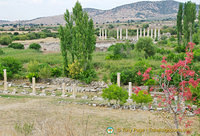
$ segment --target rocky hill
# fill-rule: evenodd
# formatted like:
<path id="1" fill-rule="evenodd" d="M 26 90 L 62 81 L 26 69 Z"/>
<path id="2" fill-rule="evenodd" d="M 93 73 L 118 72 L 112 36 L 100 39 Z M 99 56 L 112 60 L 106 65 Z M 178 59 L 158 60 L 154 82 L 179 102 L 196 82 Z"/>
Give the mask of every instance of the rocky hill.
<path id="1" fill-rule="evenodd" d="M 176 18 L 177 13 L 179 4 L 179 2 L 171 0 L 165 0 L 163 1 L 145 1 L 124 5 L 108 10 L 102 10 L 90 8 L 86 8 L 84 9 L 94 21 L 95 22 L 102 23 L 109 22 L 128 21 L 135 20 L 133 21 L 144 20 L 159 20 L 172 18 Z M 27 24 L 49 24 L 47 25 L 54 24 L 63 24 L 65 23 L 63 17 L 63 15 L 57 15 L 59 16 L 54 16 L 37 18 L 32 20 L 21 21 L 20 23 Z M 16 22 L 9 22 L 12 23 L 18 23 Z"/>

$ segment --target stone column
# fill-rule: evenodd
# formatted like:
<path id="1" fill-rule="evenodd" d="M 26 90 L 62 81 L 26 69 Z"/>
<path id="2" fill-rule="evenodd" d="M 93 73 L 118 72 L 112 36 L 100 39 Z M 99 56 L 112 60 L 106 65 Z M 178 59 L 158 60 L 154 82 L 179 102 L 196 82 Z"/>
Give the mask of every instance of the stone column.
<path id="1" fill-rule="evenodd" d="M 132 82 L 129 82 L 129 99 L 131 99 L 132 91 Z"/>
<path id="2" fill-rule="evenodd" d="M 65 97 L 65 83 L 62 83 L 62 97 Z"/>
<path id="3" fill-rule="evenodd" d="M 99 39 L 101 39 L 101 31 L 102 31 L 100 27 L 99 35 Z"/>
<path id="4" fill-rule="evenodd" d="M 104 29 L 102 29 L 102 40 L 104 40 Z"/>
<path id="5" fill-rule="evenodd" d="M 183 106 L 182 111 L 184 114 L 185 110 L 185 100 L 184 102 L 183 98 L 184 97 L 180 98 L 180 104 L 182 108 Z"/>
<path id="6" fill-rule="evenodd" d="M 35 83 L 36 85 L 36 81 L 35 77 L 32 77 L 32 94 L 35 95 L 36 95 L 36 86 Z"/>
<path id="7" fill-rule="evenodd" d="M 153 29 L 151 29 L 151 37 L 153 40 Z"/>
<path id="8" fill-rule="evenodd" d="M 107 29 L 105 29 L 105 39 L 107 39 Z"/>
<path id="9" fill-rule="evenodd" d="M 157 31 L 155 28 L 154 39 L 156 39 L 157 35 L 156 31 Z"/>
<path id="10" fill-rule="evenodd" d="M 122 27 L 120 30 L 120 40 L 122 40 Z"/>
<path id="11" fill-rule="evenodd" d="M 144 27 L 144 33 L 143 31 L 144 36 L 144 38 L 146 34 L 145 29 Z"/>
<path id="12" fill-rule="evenodd" d="M 140 28 L 140 37 L 142 37 L 142 28 Z"/>
<path id="13" fill-rule="evenodd" d="M 2 70 L 4 71 L 4 91 L 7 91 L 8 90 L 7 81 L 7 73 L 6 69 Z"/>
<path id="14" fill-rule="evenodd" d="M 157 99 L 156 96 L 153 100 L 153 102 L 155 106 L 156 110 L 158 105 Z"/>
<path id="15" fill-rule="evenodd" d="M 128 38 L 128 29 L 126 29 L 126 41 Z"/>
<path id="16" fill-rule="evenodd" d="M 120 73 L 117 73 L 117 84 L 120 88 Z"/>
<path id="17" fill-rule="evenodd" d="M 72 96 L 75 100 L 76 96 L 76 85 L 74 83 L 73 88 L 73 94 Z"/>
<path id="18" fill-rule="evenodd" d="M 119 39 L 119 28 L 117 28 L 117 39 Z"/>
<path id="19" fill-rule="evenodd" d="M 137 40 L 139 40 L 139 31 L 137 27 Z"/>
<path id="20" fill-rule="evenodd" d="M 160 29 L 158 29 L 158 41 L 160 38 Z"/>
<path id="21" fill-rule="evenodd" d="M 148 27 L 147 33 L 147 37 L 149 37 L 149 29 Z"/>

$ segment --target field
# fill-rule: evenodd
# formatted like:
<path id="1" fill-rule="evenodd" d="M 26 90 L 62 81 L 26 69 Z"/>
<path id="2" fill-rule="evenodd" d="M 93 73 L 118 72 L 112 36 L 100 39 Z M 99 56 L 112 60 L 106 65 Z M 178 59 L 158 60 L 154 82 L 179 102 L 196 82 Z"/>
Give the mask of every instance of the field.
<path id="1" fill-rule="evenodd" d="M 200 116 L 194 115 L 198 112 L 200 95 L 199 90 L 200 86 L 197 73 L 199 73 L 200 59 L 200 45 L 198 39 L 198 32 L 196 31 L 193 39 L 195 43 L 193 55 L 189 56 L 189 52 L 185 50 L 186 44 L 182 45 L 177 43 L 178 38 L 176 27 L 166 26 L 163 24 L 153 30 L 158 30 L 158 36 L 153 39 L 144 35 L 137 40 L 136 39 L 137 32 L 136 28 L 150 29 L 154 26 L 158 26 L 159 22 L 150 22 L 136 23 L 131 24 L 105 24 L 95 29 L 93 33 L 95 37 L 84 32 L 85 37 L 89 36 L 89 39 L 85 38 L 79 40 L 79 37 L 72 38 L 71 44 L 69 38 L 62 38 L 62 31 L 60 28 L 60 36 L 57 31 L 58 27 L 52 28 L 39 27 L 27 29 L 28 33 L 23 34 L 13 30 L 14 34 L 8 33 L 0 33 L 1 48 L 0 51 L 0 79 L 3 80 L 6 73 L 8 80 L 8 89 L 2 84 L 5 81 L 0 81 L 0 136 L 108 136 L 128 136 L 132 135 L 137 136 L 176 136 L 178 131 L 185 135 L 199 136 L 200 132 Z M 99 38 L 99 29 L 108 28 L 108 39 L 103 39 Z M 63 66 L 63 58 L 60 49 L 66 48 L 62 45 L 67 45 L 67 51 L 66 62 Z M 116 39 L 116 32 L 119 27 L 124 28 L 121 34 L 124 38 Z M 179 62 L 184 59 L 189 60 L 191 59 L 191 63 L 183 66 Z M 93 51 L 90 44 L 95 45 L 96 38 L 96 49 L 91 56 L 87 55 Z M 108 127 L 114 128 L 114 134 L 108 134 Z M 36 83 L 37 91 L 33 92 L 35 84 L 30 82 L 36 78 Z M 36 43 L 40 44 L 31 49 L 29 48 L 31 43 Z M 128 30 L 129 35 L 125 40 L 126 28 L 132 28 Z M 176 63 L 178 64 L 178 68 L 174 72 L 175 66 L 169 66 Z M 71 60 L 74 52 L 75 61 Z M 180 130 L 175 130 L 177 124 Z M 30 31 L 35 29 L 39 29 L 35 32 Z M 81 32 L 75 35 L 80 37 Z M 157 81 L 161 75 L 160 82 Z M 78 43 L 83 41 L 83 45 Z M 120 75 L 116 73 L 121 73 L 120 77 L 116 75 Z M 116 80 L 120 84 L 115 84 Z M 185 99 L 185 97 L 189 98 L 192 100 Z M 66 44 L 64 43 L 70 43 L 70 46 Z M 41 45 L 41 48 L 35 49 Z M 192 69 L 186 68 L 186 65 Z M 197 89 L 193 88 L 195 85 Z M 95 100 L 92 98 L 99 98 Z"/>
<path id="2" fill-rule="evenodd" d="M 63 63 L 61 54 L 59 53 L 53 53 L 39 52 L 34 50 L 24 49 L 26 50 L 21 50 L 9 48 L 5 47 L 6 48 L 2 48 L 4 54 L 0 56 L 0 58 L 8 57 L 12 57 L 22 62 L 24 68 L 23 71 L 24 73 L 26 71 L 27 65 L 30 61 L 34 61 L 35 60 L 42 64 L 48 64 L 52 66 L 55 66 L 62 67 L 62 63 Z M 127 58 L 119 60 L 105 60 L 106 56 L 109 54 L 111 54 L 111 52 L 94 52 L 93 55 L 93 63 L 96 69 L 99 79 L 100 80 L 102 80 L 103 76 L 106 75 L 114 70 L 119 69 L 128 68 L 132 68 L 137 61 L 142 60 L 140 59 L 144 56 L 139 53 L 135 53 L 133 50 L 129 58 Z M 159 60 L 150 60 L 150 64 L 156 68 L 159 68 L 159 66 L 161 63 L 161 61 Z M 70 55 L 69 58 L 70 59 L 71 59 Z"/>
<path id="3" fill-rule="evenodd" d="M 87 136 L 104 136 L 108 135 L 125 136 L 135 135 L 140 136 L 144 135 L 147 136 L 164 136 L 169 135 L 173 136 L 176 133 L 156 132 L 126 132 L 133 128 L 137 129 L 137 131 L 143 131 L 141 129 L 172 129 L 174 128 L 173 124 L 172 126 L 168 125 L 172 118 L 170 114 L 159 112 L 155 112 L 136 110 L 137 111 L 123 110 L 115 110 L 110 108 L 100 107 L 93 107 L 86 105 L 81 105 L 81 103 L 84 103 L 84 100 L 75 99 L 66 99 L 46 97 L 37 97 L 17 96 L 1 95 L 0 102 L 0 113 L 1 117 L 0 124 L 0 135 L 5 136 L 18 136 L 27 134 L 28 136 L 30 131 L 30 135 L 39 136 L 65 136 Z M 192 133 L 197 132 L 200 125 L 197 117 L 189 117 L 193 122 Z M 108 127 L 113 127 L 115 132 L 114 134 L 107 134 L 106 129 Z M 24 130 L 21 133 L 19 128 L 25 126 L 26 126 Z M 124 132 L 119 132 L 119 128 L 121 129 L 125 128 Z M 71 104 L 64 103 L 69 101 L 73 103 Z M 60 100 L 65 101 L 62 103 L 59 103 Z"/>

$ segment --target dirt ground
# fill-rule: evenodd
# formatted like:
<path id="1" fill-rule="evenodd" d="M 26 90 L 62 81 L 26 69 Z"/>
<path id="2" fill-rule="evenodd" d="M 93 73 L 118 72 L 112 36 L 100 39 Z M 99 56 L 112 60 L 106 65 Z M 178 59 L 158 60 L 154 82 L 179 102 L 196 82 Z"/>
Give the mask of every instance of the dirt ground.
<path id="1" fill-rule="evenodd" d="M 158 112 L 142 111 L 120 110 L 116 110 L 108 108 L 94 107 L 86 105 L 74 104 L 59 103 L 60 98 L 42 97 L 21 98 L 9 97 L 0 97 L 0 136 L 19 136 L 23 135 L 44 136 L 108 136 L 106 135 L 127 136 L 172 136 L 176 133 L 156 132 L 148 132 L 150 131 L 138 132 L 144 129 L 150 130 L 150 128 L 155 129 L 174 129 L 174 125 L 172 124 L 171 115 L 166 113 Z M 193 133 L 199 131 L 200 124 L 199 123 L 199 119 L 196 117 L 191 117 L 188 119 L 193 121 L 193 126 L 191 129 Z M 21 132 L 15 126 L 22 126 L 25 124 L 33 124 L 30 134 L 25 134 L 25 131 Z M 113 127 L 115 133 L 109 134 L 106 131 L 107 127 Z M 69 97 L 68 99 L 64 99 L 64 101 L 69 101 Z M 135 132 L 129 131 L 135 129 Z M 183 125 L 180 129 L 184 129 Z"/>

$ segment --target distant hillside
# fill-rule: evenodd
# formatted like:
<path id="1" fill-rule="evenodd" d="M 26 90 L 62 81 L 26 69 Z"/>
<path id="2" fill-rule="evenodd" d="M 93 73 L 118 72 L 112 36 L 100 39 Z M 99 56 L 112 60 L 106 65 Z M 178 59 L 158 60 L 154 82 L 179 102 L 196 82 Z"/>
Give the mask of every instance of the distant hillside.
<path id="1" fill-rule="evenodd" d="M 165 1 L 146 1 L 138 2 L 130 4 L 123 5 L 109 10 L 102 10 L 90 8 L 85 8 L 84 11 L 88 12 L 89 16 L 93 18 L 94 22 L 103 23 L 108 22 L 125 21 L 132 20 L 136 21 L 141 20 L 159 20 L 171 18 L 176 18 L 176 17 L 178 10 L 179 2 L 171 0 L 167 0 Z M 25 24 L 49 24 L 47 25 L 54 24 L 63 24 L 65 23 L 63 17 L 63 15 L 57 15 L 59 16 L 54 16 L 37 18 L 32 20 L 20 21 L 20 23 Z M 17 22 L 9 22 L 12 23 L 19 23 Z"/>
<path id="2" fill-rule="evenodd" d="M 9 21 L 4 20 L 0 20 L 0 24 L 5 23 L 9 23 Z"/>

